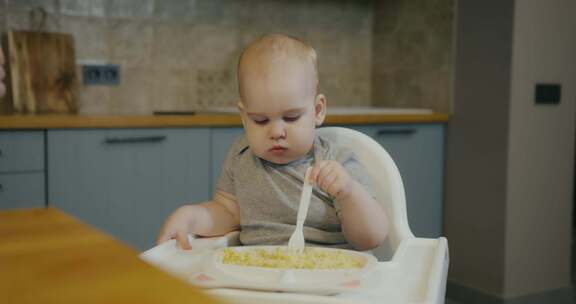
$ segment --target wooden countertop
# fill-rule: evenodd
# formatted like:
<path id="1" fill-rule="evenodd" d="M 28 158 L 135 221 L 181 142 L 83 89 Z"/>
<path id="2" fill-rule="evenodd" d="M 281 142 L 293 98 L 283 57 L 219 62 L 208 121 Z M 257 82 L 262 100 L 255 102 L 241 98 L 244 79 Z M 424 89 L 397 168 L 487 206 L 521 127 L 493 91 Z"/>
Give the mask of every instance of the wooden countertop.
<path id="1" fill-rule="evenodd" d="M 239 115 L 225 114 L 212 115 L 204 114 L 196 115 L 121 116 L 54 115 L 0 115 L 0 129 L 41 129 L 64 128 L 147 128 L 170 127 L 222 127 L 241 126 L 241 121 Z M 388 114 L 384 115 L 328 115 L 325 121 L 324 125 L 369 124 L 396 123 L 447 123 L 449 115 L 445 113 L 435 113 L 431 114 L 405 115 Z"/>
<path id="2" fill-rule="evenodd" d="M 8 211 L 0 211 L 0 286 L 2 303 L 178 303 L 216 303 L 216 301 L 190 285 L 147 264 L 137 257 L 137 252 L 102 233 L 57 210 L 49 208 Z"/>

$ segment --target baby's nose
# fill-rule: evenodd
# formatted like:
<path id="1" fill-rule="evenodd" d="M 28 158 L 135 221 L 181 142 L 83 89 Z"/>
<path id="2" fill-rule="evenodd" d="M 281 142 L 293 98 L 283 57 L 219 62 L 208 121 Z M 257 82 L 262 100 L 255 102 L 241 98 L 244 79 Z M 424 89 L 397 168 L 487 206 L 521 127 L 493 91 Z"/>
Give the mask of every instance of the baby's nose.
<path id="1" fill-rule="evenodd" d="M 286 137 L 286 133 L 285 126 L 283 122 L 275 122 L 270 125 L 269 133 L 270 137 L 270 138 L 274 140 L 281 139 Z"/>

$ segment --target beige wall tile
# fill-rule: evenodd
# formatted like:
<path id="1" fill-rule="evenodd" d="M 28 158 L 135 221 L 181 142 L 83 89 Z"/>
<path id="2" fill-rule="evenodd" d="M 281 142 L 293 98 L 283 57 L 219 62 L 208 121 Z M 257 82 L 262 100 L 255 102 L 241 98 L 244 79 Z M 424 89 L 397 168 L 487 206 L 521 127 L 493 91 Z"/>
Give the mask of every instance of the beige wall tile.
<path id="1" fill-rule="evenodd" d="M 160 111 L 190 111 L 197 108 L 196 103 L 197 99 L 195 95 L 196 90 L 196 72 L 194 69 L 170 68 L 157 67 L 152 70 L 154 73 L 154 80 L 152 84 L 153 92 L 151 93 L 153 110 Z"/>
<path id="2" fill-rule="evenodd" d="M 239 2 L 237 9 L 239 24 L 244 30 L 249 28 L 256 29 L 262 28 L 271 31 L 275 31 L 293 28 L 295 26 L 304 22 L 311 22 L 314 20 L 307 18 L 306 13 L 310 10 L 307 10 L 307 2 L 299 0 L 294 1 L 272 0 L 268 1 L 256 0 Z"/>
<path id="3" fill-rule="evenodd" d="M 83 60 L 108 60 L 109 56 L 108 28 L 108 24 L 105 19 L 88 17 L 62 16 L 60 19 L 61 30 L 64 32 L 70 33 L 74 36 L 76 55 L 76 60 L 82 61 Z"/>
<path id="4" fill-rule="evenodd" d="M 105 115 L 111 112 L 110 100 L 111 88 L 107 86 L 87 86 L 81 85 L 79 89 L 79 114 L 100 115 Z"/>
<path id="5" fill-rule="evenodd" d="M 147 22 L 142 21 L 122 20 L 111 20 L 109 23 L 109 33 L 108 40 L 110 47 L 110 58 L 113 62 L 120 63 L 125 67 L 144 66 L 150 64 L 152 54 L 153 32 L 153 25 Z"/>
<path id="6" fill-rule="evenodd" d="M 227 25 L 238 26 L 237 11 L 237 7 L 240 6 L 246 5 L 246 1 L 228 0 L 215 0 L 207 1 L 197 0 L 195 3 L 195 14 L 193 22 L 199 24 Z"/>
<path id="7" fill-rule="evenodd" d="M 163 20 L 169 21 L 186 22 L 193 22 L 197 14 L 196 6 L 197 0 L 166 0 L 162 1 L 154 1 L 154 16 Z"/>
<path id="8" fill-rule="evenodd" d="M 150 114 L 153 112 L 152 85 L 154 81 L 154 70 L 149 67 L 129 67 L 122 70 L 121 86 L 114 86 L 110 87 L 110 91 L 111 101 L 110 106 L 111 114 L 128 114 L 141 115 Z"/>
<path id="9" fill-rule="evenodd" d="M 154 0 L 107 0 L 107 4 L 105 8 L 106 16 L 114 18 L 144 18 L 151 17 L 153 14 Z"/>
<path id="10" fill-rule="evenodd" d="M 4 4 L 0 4 L 0 33 L 4 33 L 7 29 L 8 24 L 7 15 L 7 8 Z"/>
<path id="11" fill-rule="evenodd" d="M 25 10 L 9 8 L 7 12 L 6 17 L 7 29 L 14 30 L 31 30 L 32 27 L 30 23 L 29 12 Z"/>
<path id="12" fill-rule="evenodd" d="M 392 106 L 421 105 L 438 109 L 448 108 L 449 99 L 452 59 L 452 0 L 412 3 L 406 0 L 369 1 L 241 0 L 105 0 L 83 1 L 59 0 L 62 16 L 58 19 L 56 0 L 28 0 L 24 1 L 10 1 L 9 26 L 29 30 L 28 7 L 42 2 L 53 15 L 48 30 L 70 32 L 75 36 L 77 60 L 120 64 L 122 78 L 119 87 L 109 87 L 109 92 L 101 88 L 86 88 L 84 94 L 87 101 L 83 103 L 89 112 L 98 112 L 108 108 L 113 112 L 145 112 L 154 109 L 191 109 L 213 106 L 234 106 L 238 98 L 236 79 L 236 66 L 241 50 L 251 42 L 268 33 L 282 33 L 298 37 L 310 43 L 319 53 L 321 90 L 328 96 L 330 105 L 379 105 Z M 140 89 L 150 91 L 150 96 L 144 97 L 134 84 L 150 81 L 151 87 Z M 110 98 L 106 107 L 91 102 L 107 94 Z M 132 74 L 139 70 L 147 72 L 148 80 Z M 136 94 L 134 98 L 126 98 L 131 93 Z"/>
<path id="13" fill-rule="evenodd" d="M 193 58 L 191 50 L 195 42 L 192 36 L 191 31 L 189 26 L 182 25 L 175 23 L 159 23 L 154 25 L 151 64 L 168 68 L 175 68 L 190 67 L 193 62 Z"/>
<path id="14" fill-rule="evenodd" d="M 0 23 L 10 29 L 19 30 L 28 30 L 57 32 L 59 27 L 58 20 L 58 8 L 56 0 L 33 0 L 13 1 L 7 1 L 0 4 L 2 19 L 0 19 Z M 47 15 L 43 16 L 43 12 Z"/>
<path id="15" fill-rule="evenodd" d="M 240 47 L 238 44 L 238 31 L 233 27 L 214 25 L 194 25 L 189 30 L 189 40 L 186 45 L 190 52 L 189 55 L 190 64 L 199 69 L 222 70 L 227 70 L 232 66 L 236 64 L 240 51 Z"/>
<path id="16" fill-rule="evenodd" d="M 105 17 L 105 0 L 85 0 L 81 1 L 75 0 L 59 0 L 60 4 L 60 11 L 63 15 L 78 16 Z"/>
<path id="17" fill-rule="evenodd" d="M 437 111 L 449 111 L 451 100 L 453 48 L 452 43 L 453 11 L 454 0 L 422 1 L 390 0 L 391 1 L 376 1 L 374 21 L 374 32 L 372 42 L 372 58 L 373 62 L 372 81 L 372 97 L 376 105 L 398 107 L 418 107 L 431 108 Z"/>
<path id="18" fill-rule="evenodd" d="M 236 76 L 231 70 L 199 70 L 197 76 L 197 82 L 196 95 L 198 106 L 202 108 L 213 106 L 236 106 L 238 100 L 239 100 Z"/>
<path id="19" fill-rule="evenodd" d="M 17 9 L 26 10 L 26 11 L 35 8 L 42 8 L 49 13 L 53 13 L 57 12 L 57 0 L 8 0 L 2 2 L 1 6 L 4 6 L 6 3 L 8 7 Z"/>
<path id="20" fill-rule="evenodd" d="M 372 100 L 374 105 L 379 106 L 394 106 L 394 93 L 393 72 L 378 71 L 373 73 L 371 78 L 372 82 Z"/>
<path id="21" fill-rule="evenodd" d="M 423 92 L 425 92 L 420 105 L 425 108 L 428 105 L 438 111 L 449 112 L 449 103 L 444 101 L 451 99 L 449 88 L 451 87 L 451 71 L 447 69 L 440 69 L 438 70 L 433 70 L 425 72 L 419 74 L 420 82 L 420 86 Z"/>

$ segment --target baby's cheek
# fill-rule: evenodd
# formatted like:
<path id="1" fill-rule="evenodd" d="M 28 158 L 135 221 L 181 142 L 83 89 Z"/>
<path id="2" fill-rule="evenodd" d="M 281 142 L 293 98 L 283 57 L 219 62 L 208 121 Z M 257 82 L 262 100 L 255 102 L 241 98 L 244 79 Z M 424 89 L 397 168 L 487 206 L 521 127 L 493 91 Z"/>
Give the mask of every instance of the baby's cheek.
<path id="1" fill-rule="evenodd" d="M 257 154 L 261 154 L 265 141 L 263 137 L 264 136 L 261 131 L 257 130 L 252 130 L 250 131 L 246 130 L 246 136 L 250 147 L 253 152 Z M 259 156 L 261 155 L 256 155 Z"/>
<path id="2" fill-rule="evenodd" d="M 302 138 L 305 138 L 307 144 L 308 144 L 311 148 L 314 142 L 315 132 L 315 127 L 313 126 L 301 126 L 299 129 L 299 133 Z"/>

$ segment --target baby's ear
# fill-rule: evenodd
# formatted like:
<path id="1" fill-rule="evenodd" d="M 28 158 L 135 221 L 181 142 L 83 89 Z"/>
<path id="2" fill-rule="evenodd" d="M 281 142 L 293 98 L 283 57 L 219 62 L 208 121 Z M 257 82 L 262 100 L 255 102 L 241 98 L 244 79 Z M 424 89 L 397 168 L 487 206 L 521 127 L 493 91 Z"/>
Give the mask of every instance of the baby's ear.
<path id="1" fill-rule="evenodd" d="M 326 98 L 323 94 L 319 94 L 316 96 L 315 103 L 315 118 L 316 126 L 318 126 L 322 125 L 326 115 Z"/>

